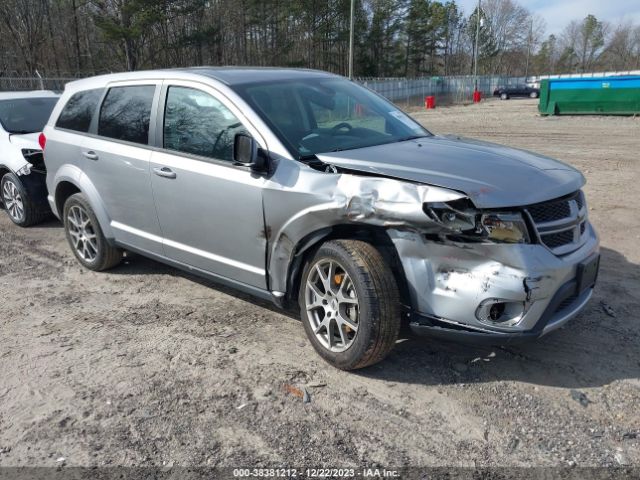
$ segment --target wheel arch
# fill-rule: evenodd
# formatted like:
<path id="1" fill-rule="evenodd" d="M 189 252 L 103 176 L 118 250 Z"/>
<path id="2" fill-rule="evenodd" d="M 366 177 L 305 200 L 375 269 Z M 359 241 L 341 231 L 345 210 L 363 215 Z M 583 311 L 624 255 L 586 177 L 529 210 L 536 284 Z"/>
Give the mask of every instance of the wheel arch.
<path id="1" fill-rule="evenodd" d="M 62 171 L 56 176 L 55 183 L 55 189 L 53 193 L 53 202 L 58 216 L 61 220 L 63 215 L 64 204 L 69 197 L 76 193 L 82 193 L 87 199 L 97 218 L 103 233 L 108 240 L 114 239 L 110 218 L 97 190 L 88 177 L 80 172 L 71 171 L 67 172 Z"/>
<path id="2" fill-rule="evenodd" d="M 0 178 L 2 178 L 5 174 L 9 173 L 13 173 L 13 172 L 10 168 L 3 164 L 0 164 Z"/>
<path id="3" fill-rule="evenodd" d="M 322 244 L 332 240 L 360 240 L 369 243 L 378 249 L 389 265 L 394 275 L 400 294 L 400 300 L 403 305 L 410 305 L 410 296 L 403 267 L 398 255 L 396 248 L 384 227 L 362 224 L 337 224 L 332 226 L 321 228 L 309 234 L 297 242 L 287 267 L 286 290 L 283 305 L 289 307 L 296 305 L 304 267 L 313 257 Z"/>
<path id="4" fill-rule="evenodd" d="M 62 216 L 64 205 L 67 199 L 72 195 L 76 193 L 81 193 L 81 190 L 73 183 L 67 180 L 64 180 L 57 184 L 56 189 L 54 194 L 54 198 L 55 206 L 58 213 Z"/>

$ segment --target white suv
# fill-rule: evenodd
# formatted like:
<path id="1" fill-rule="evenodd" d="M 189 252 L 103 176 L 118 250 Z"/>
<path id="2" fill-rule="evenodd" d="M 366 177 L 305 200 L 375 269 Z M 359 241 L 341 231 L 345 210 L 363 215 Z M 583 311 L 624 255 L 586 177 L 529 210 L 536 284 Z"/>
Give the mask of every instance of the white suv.
<path id="1" fill-rule="evenodd" d="M 51 212 L 47 202 L 46 179 L 46 172 L 39 140 L 39 136 L 60 96 L 50 91 L 33 91 L 31 92 L 4 92 L 0 94 L 0 200 L 12 221 L 19 226 L 28 226 L 39 222 Z"/>

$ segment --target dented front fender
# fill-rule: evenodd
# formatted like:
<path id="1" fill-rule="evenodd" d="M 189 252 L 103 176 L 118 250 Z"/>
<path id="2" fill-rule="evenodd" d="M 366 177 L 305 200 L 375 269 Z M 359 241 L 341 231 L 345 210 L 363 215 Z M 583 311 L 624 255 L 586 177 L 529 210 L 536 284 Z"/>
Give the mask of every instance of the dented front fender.
<path id="1" fill-rule="evenodd" d="M 285 292 L 289 269 L 300 243 L 307 237 L 317 231 L 338 225 L 357 224 L 418 231 L 442 230 L 440 226 L 423 211 L 423 203 L 428 202 L 446 202 L 464 198 L 464 194 L 446 189 L 381 177 L 317 171 L 302 164 L 282 161 L 265 186 L 263 199 L 266 225 L 265 231 L 269 233 L 267 259 L 270 289 L 277 294 Z"/>

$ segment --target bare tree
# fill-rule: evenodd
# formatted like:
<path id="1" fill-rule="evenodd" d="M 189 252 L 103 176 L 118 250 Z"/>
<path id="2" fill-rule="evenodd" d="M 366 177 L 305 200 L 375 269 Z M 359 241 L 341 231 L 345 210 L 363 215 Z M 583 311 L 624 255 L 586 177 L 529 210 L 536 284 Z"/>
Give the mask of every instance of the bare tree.
<path id="1" fill-rule="evenodd" d="M 3 0 L 0 4 L 0 19 L 19 51 L 20 60 L 16 61 L 16 67 L 22 67 L 32 72 L 39 67 L 39 62 L 42 51 L 41 47 L 46 41 L 43 25 L 45 14 L 45 3 L 41 1 L 19 0 Z"/>
<path id="2" fill-rule="evenodd" d="M 0 0 L 0 70 L 86 75 L 110 71 L 205 64 L 268 65 L 317 68 L 346 74 L 348 62 L 350 0 Z M 355 0 L 355 74 L 361 76 L 444 75 L 468 74 L 471 68 L 477 20 L 481 18 L 479 58 L 479 73 L 485 74 L 522 75 L 526 73 L 547 73 L 640 68 L 640 26 L 629 22 L 611 28 L 591 15 L 582 20 L 569 22 L 562 35 L 544 38 L 544 22 L 525 8 L 523 0 L 483 0 L 480 14 L 474 10 L 464 15 L 455 0 Z"/>
<path id="3" fill-rule="evenodd" d="M 628 21 L 618 24 L 612 32 L 605 48 L 602 54 L 602 65 L 609 70 L 623 70 L 637 66 L 640 58 L 640 26 L 634 26 L 632 22 Z"/>

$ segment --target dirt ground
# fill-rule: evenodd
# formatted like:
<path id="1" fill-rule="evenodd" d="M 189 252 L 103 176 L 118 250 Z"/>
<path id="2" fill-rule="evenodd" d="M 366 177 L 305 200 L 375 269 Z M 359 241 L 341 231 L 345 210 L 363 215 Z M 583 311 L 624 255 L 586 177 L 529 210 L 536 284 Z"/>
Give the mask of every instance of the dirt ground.
<path id="1" fill-rule="evenodd" d="M 108 465 L 147 466 L 436 466 L 640 466 L 640 216 L 640 118 L 539 117 L 535 102 L 514 100 L 415 112 L 415 116 L 435 133 L 453 133 L 530 149 L 562 159 L 582 170 L 589 181 L 585 189 L 592 219 L 602 237 L 602 267 L 596 293 L 587 310 L 565 328 L 530 345 L 505 348 L 476 348 L 416 338 L 403 338 L 385 363 L 352 374 L 329 368 L 313 351 L 298 320 L 265 304 L 136 255 L 108 274 L 84 271 L 72 256 L 58 222 L 21 230 L 0 214 L 0 466 Z M 294 389 L 307 389 L 311 401 L 305 404 Z"/>

